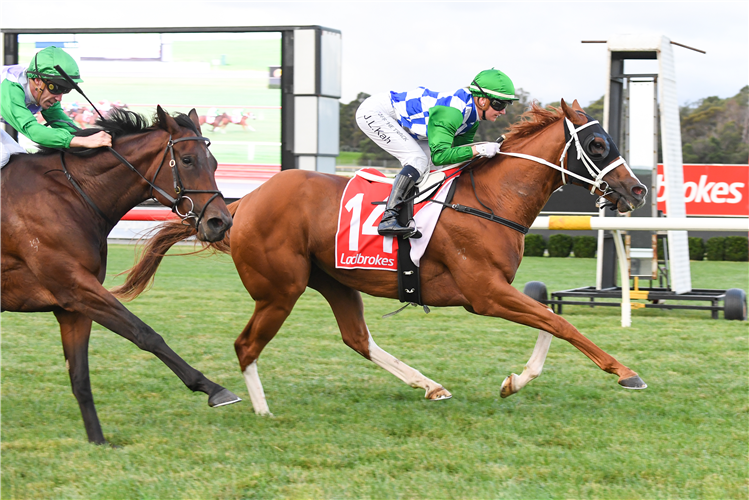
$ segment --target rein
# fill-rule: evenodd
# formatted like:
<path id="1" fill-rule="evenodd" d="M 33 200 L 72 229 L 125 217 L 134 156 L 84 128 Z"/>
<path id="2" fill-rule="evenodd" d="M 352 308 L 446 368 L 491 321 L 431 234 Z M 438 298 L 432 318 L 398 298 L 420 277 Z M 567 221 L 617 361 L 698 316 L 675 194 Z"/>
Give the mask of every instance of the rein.
<path id="1" fill-rule="evenodd" d="M 577 128 L 569 119 L 565 117 L 565 138 L 569 136 L 559 160 L 559 166 L 544 159 L 527 154 L 498 151 L 499 154 L 530 160 L 560 171 L 564 185 L 571 183 L 566 178 L 573 177 L 586 183 L 591 184 L 590 193 L 594 195 L 594 190 L 598 189 L 603 193 L 596 204 L 599 208 L 606 203 L 605 196 L 613 192 L 603 177 L 611 171 L 622 164 L 628 167 L 623 157 L 620 157 L 601 170 L 583 149 L 578 132 L 592 125 L 599 124 L 598 120 L 592 120 Z M 440 204 L 459 212 L 480 217 L 490 221 L 498 223 L 524 234 L 528 233 L 530 228 L 510 220 L 494 215 L 493 211 L 479 199 L 474 180 L 473 171 L 469 170 L 474 195 L 478 201 L 487 211 L 482 211 L 475 208 L 457 204 L 446 203 L 430 198 L 424 201 Z M 564 167 L 564 161 L 570 147 L 574 142 L 577 154 L 577 160 L 584 165 L 592 178 L 592 180 L 575 173 Z M 424 191 L 440 187 L 449 178 L 459 174 L 476 159 L 473 158 L 448 177 L 435 184 L 424 189 Z M 405 200 L 407 202 L 416 198 L 417 194 Z M 504 139 L 504 135 L 499 142 L 500 146 Z"/>
<path id="2" fill-rule="evenodd" d="M 182 219 L 183 223 L 189 219 L 196 219 L 196 229 L 200 223 L 209 204 L 216 198 L 223 195 L 219 190 L 198 190 L 184 189 L 174 157 L 174 144 L 182 141 L 193 140 L 206 141 L 206 148 L 210 145 L 210 139 L 200 136 L 193 136 L 174 139 L 170 136 L 161 162 L 151 182 L 142 174 L 126 159 L 111 147 L 106 147 L 119 161 L 141 177 L 150 187 L 149 197 L 153 197 L 154 190 L 167 199 L 171 204 L 171 211 Z M 168 151 L 171 157 L 169 164 L 172 170 L 176 199 L 162 189 L 154 184 L 163 164 Z M 114 227 L 112 222 L 83 190 L 67 169 L 64 159 L 64 152 L 61 151 L 62 170 L 75 189 L 96 212 L 101 218 Z M 186 193 L 214 193 L 198 215 L 193 211 L 194 202 Z M 184 199 L 188 199 L 192 207 L 184 214 L 179 212 L 178 205 Z"/>

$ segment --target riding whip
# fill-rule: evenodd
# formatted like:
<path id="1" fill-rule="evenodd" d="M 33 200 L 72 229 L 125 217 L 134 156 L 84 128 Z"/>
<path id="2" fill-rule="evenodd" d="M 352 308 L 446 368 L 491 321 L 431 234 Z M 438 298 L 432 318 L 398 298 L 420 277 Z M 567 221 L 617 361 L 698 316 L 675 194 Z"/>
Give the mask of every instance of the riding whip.
<path id="1" fill-rule="evenodd" d="M 105 119 L 89 98 L 83 92 L 75 81 L 62 69 L 60 65 L 56 65 L 54 68 L 64 77 L 66 81 L 72 85 L 75 90 L 84 97 L 100 117 L 103 121 Z"/>

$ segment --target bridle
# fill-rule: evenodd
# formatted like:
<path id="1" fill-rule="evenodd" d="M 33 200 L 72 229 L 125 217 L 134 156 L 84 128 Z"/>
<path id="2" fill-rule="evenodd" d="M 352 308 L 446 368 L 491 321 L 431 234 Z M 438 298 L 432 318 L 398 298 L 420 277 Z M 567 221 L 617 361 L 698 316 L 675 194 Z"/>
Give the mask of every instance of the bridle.
<path id="1" fill-rule="evenodd" d="M 176 164 L 174 153 L 174 144 L 184 141 L 191 140 L 200 140 L 205 141 L 207 149 L 210 145 L 210 139 L 202 136 L 189 137 L 185 137 L 174 139 L 170 136 L 162 160 L 156 172 L 153 177 L 153 181 L 150 182 L 142 176 L 147 181 L 151 188 L 149 197 L 153 197 L 154 189 L 171 202 L 171 210 L 182 219 L 183 223 L 190 219 L 196 219 L 195 226 L 197 229 L 205 213 L 206 209 L 211 202 L 219 196 L 223 196 L 219 190 L 205 190 L 185 189 L 182 183 L 178 168 Z M 171 197 L 161 189 L 155 185 L 155 181 L 164 163 L 168 151 L 170 155 L 169 165 L 172 170 L 174 190 L 177 198 Z M 194 194 L 209 193 L 214 194 L 204 205 L 199 215 L 194 212 L 194 202 L 186 193 Z M 190 209 L 184 214 L 179 212 L 178 205 L 183 199 L 187 199 L 190 203 Z"/>
<path id="2" fill-rule="evenodd" d="M 191 136 L 173 139 L 170 133 L 162 159 L 156 172 L 153 176 L 153 180 L 149 180 L 126 159 L 111 147 L 107 147 L 116 158 L 143 179 L 150 187 L 149 197 L 153 199 L 155 191 L 168 200 L 171 205 L 171 211 L 181 218 L 183 223 L 195 218 L 195 228 L 197 229 L 210 203 L 219 196 L 224 197 L 219 190 L 206 190 L 184 189 L 174 155 L 174 145 L 179 142 L 192 140 L 206 142 L 206 148 L 210 146 L 210 139 L 202 136 Z M 176 197 L 172 196 L 155 184 L 156 179 L 165 161 L 168 152 L 170 156 L 169 165 L 172 171 L 174 190 Z M 63 151 L 61 154 L 61 159 L 64 173 L 73 186 L 104 220 L 114 225 L 82 189 L 66 168 Z M 194 212 L 194 202 L 187 194 L 203 193 L 213 193 L 213 195 L 203 207 L 199 215 Z M 184 214 L 180 212 L 178 206 L 184 198 L 190 202 L 190 209 Z"/>
<path id="3" fill-rule="evenodd" d="M 559 166 L 541 158 L 527 154 L 498 151 L 499 154 L 521 158 L 539 163 L 561 172 L 563 184 L 569 184 L 572 177 L 591 185 L 590 191 L 593 195 L 596 188 L 602 193 L 596 203 L 597 207 L 616 206 L 604 197 L 615 192 L 603 178 L 607 174 L 620 165 L 624 165 L 632 177 L 636 178 L 624 159 L 597 120 L 585 115 L 590 121 L 576 128 L 574 124 L 565 116 L 565 146 L 559 159 Z M 441 204 L 454 210 L 483 218 L 506 226 L 523 234 L 527 234 L 530 228 L 510 220 L 498 216 L 478 198 L 472 170 L 469 170 L 473 190 L 477 200 L 487 211 L 483 211 L 458 204 L 439 202 L 432 197 L 428 201 Z M 603 154 L 595 155 L 596 159 L 591 158 L 586 149 L 597 135 L 607 143 Z M 590 179 L 571 170 L 576 167 L 584 167 L 589 174 Z M 457 175 L 469 166 L 476 158 L 467 162 L 455 172 L 450 177 Z M 566 156 L 573 142 L 577 153 L 576 157 Z M 427 187 L 422 191 L 427 191 L 444 183 L 445 179 L 434 185 Z M 598 125 L 597 129 L 587 129 L 594 125 Z M 501 145 L 504 139 L 503 135 L 498 141 Z"/>
<path id="4" fill-rule="evenodd" d="M 571 177 L 591 185 L 589 192 L 594 195 L 597 188 L 602 194 L 596 204 L 599 208 L 609 202 L 604 198 L 614 192 L 603 178 L 610 172 L 619 166 L 624 165 L 632 177 L 636 177 L 616 148 L 608 146 L 608 140 L 605 154 L 600 159 L 592 160 L 582 143 L 589 144 L 594 136 L 598 135 L 606 140 L 607 135 L 597 120 L 591 120 L 576 128 L 569 118 L 565 117 L 565 137 L 566 143 L 559 159 L 559 166 L 544 159 L 524 154 L 499 151 L 500 154 L 531 160 L 554 169 L 560 171 L 564 185 L 571 183 Z M 574 163 L 578 167 L 584 167 L 590 176 L 589 178 L 574 172 L 570 163 Z M 575 145 L 576 157 L 566 156 L 573 143 Z M 587 130 L 582 135 L 580 132 L 596 124 L 598 130 Z M 610 163 L 605 163 L 612 156 L 616 158 Z M 565 158 L 567 158 L 567 166 L 565 169 Z"/>

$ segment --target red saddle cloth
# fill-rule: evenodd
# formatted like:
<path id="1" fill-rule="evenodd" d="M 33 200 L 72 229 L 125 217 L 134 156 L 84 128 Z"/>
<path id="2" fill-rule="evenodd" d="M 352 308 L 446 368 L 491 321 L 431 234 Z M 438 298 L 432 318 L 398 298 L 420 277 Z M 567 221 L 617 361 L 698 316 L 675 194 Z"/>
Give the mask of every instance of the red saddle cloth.
<path id="1" fill-rule="evenodd" d="M 397 238 L 380 236 L 376 230 L 385 210 L 385 204 L 373 205 L 372 201 L 383 202 L 387 200 L 392 189 L 392 184 L 368 180 L 362 175 L 379 177 L 386 179 L 385 175 L 375 169 L 367 168 L 361 170 L 348 182 L 341 200 L 336 237 L 336 268 L 353 269 L 397 270 L 397 255 L 398 243 Z M 414 219 L 418 228 L 422 233 L 422 238 L 411 240 L 411 258 L 417 266 L 425 250 L 443 207 L 439 204 L 421 202 L 414 205 Z M 443 202 L 454 178 L 449 178 L 432 197 Z"/>

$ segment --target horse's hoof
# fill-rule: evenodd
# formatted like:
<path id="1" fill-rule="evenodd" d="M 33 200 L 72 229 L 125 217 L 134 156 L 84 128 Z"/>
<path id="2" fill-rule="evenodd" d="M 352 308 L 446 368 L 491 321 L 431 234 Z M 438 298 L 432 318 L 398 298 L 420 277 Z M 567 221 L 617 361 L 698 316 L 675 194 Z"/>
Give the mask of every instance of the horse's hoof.
<path id="1" fill-rule="evenodd" d="M 208 403 L 210 407 L 218 407 L 227 405 L 235 403 L 241 401 L 241 398 L 240 398 L 227 389 L 223 388 L 220 391 L 209 397 Z"/>
<path id="2" fill-rule="evenodd" d="M 451 393 L 442 387 L 438 387 L 426 393 L 425 398 L 433 401 L 450 399 L 452 397 Z"/>
<path id="3" fill-rule="evenodd" d="M 647 388 L 647 384 L 637 375 L 633 376 L 619 381 L 619 384 L 623 387 L 627 389 L 632 389 L 639 390 Z"/>
<path id="4" fill-rule="evenodd" d="M 514 386 L 514 381 L 518 376 L 514 373 L 509 376 L 505 378 L 501 386 L 500 395 L 502 398 L 506 398 L 516 393 L 517 392 Z"/>

